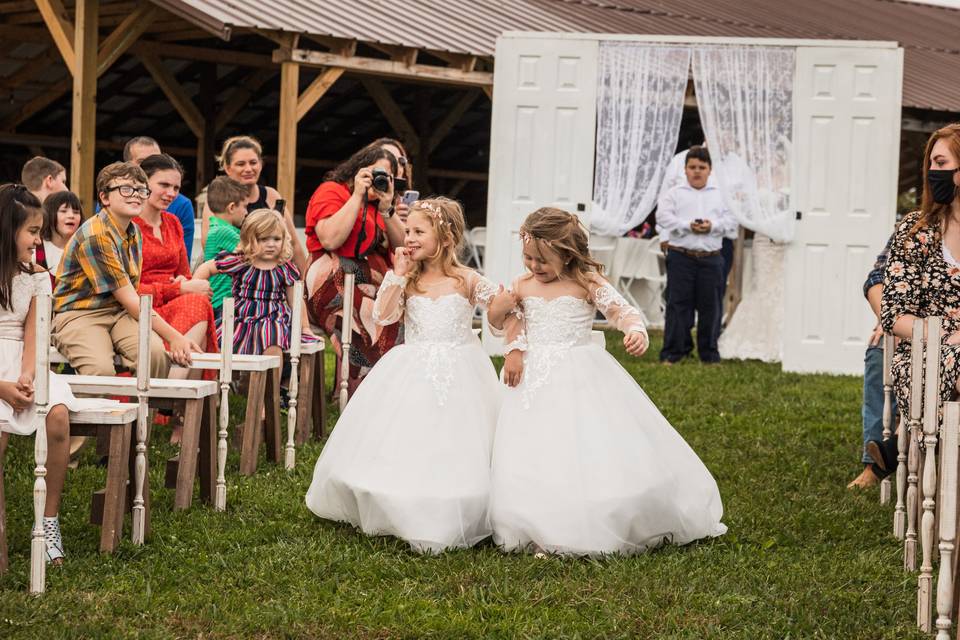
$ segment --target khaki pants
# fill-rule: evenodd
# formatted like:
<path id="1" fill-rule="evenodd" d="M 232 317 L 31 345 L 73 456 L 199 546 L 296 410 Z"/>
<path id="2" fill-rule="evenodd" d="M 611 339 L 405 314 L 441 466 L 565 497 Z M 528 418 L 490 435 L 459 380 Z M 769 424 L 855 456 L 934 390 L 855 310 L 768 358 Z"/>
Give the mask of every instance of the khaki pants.
<path id="1" fill-rule="evenodd" d="M 124 366 L 136 371 L 138 352 L 138 324 L 124 309 L 113 309 L 81 310 L 58 313 L 54 316 L 52 337 L 55 345 L 79 374 L 111 376 L 116 374 L 113 355 L 118 353 Z M 152 331 L 150 339 L 150 376 L 156 378 L 166 378 L 170 368 L 170 361 L 159 335 Z"/>

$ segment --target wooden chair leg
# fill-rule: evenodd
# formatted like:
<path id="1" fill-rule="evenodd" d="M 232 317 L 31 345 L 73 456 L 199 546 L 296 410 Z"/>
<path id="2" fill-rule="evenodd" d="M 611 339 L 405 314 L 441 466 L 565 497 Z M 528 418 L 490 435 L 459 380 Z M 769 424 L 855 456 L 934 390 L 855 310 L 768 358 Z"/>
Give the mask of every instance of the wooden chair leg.
<path id="1" fill-rule="evenodd" d="M 283 427 L 280 416 L 280 381 L 281 369 L 269 371 L 266 380 L 264 433 L 268 459 L 281 464 L 284 459 L 284 446 Z"/>
<path id="2" fill-rule="evenodd" d="M 215 495 L 216 473 L 217 434 L 218 428 L 218 395 L 212 395 L 204 400 L 200 431 L 198 461 L 198 474 L 200 481 L 200 499 L 207 503 L 212 503 Z"/>
<path id="3" fill-rule="evenodd" d="M 327 420 L 327 408 L 328 398 L 326 386 L 325 365 L 325 350 L 315 355 L 316 360 L 314 373 L 316 381 L 313 387 L 313 409 L 312 413 L 313 429 L 313 436 L 315 440 L 321 440 L 324 436 L 325 427 Z"/>
<path id="4" fill-rule="evenodd" d="M 5 454 L 8 438 L 8 434 L 4 433 L 0 436 L 0 576 L 7 572 L 9 563 L 8 554 L 6 526 L 5 491 L 4 486 L 4 466 Z"/>
<path id="5" fill-rule="evenodd" d="M 309 425 L 313 409 L 313 401 L 314 397 L 313 388 L 315 381 L 315 366 L 317 355 L 301 355 L 298 397 L 298 408 L 295 435 L 295 442 L 297 446 L 303 445 L 309 438 Z"/>
<path id="6" fill-rule="evenodd" d="M 104 553 L 112 553 L 119 543 L 122 534 L 123 522 L 127 504 L 128 482 L 132 460 L 131 452 L 131 441 L 134 431 L 131 424 L 114 427 L 110 429 L 106 487 L 104 498 L 100 543 L 100 551 Z"/>
<path id="7" fill-rule="evenodd" d="M 150 534 L 151 493 L 149 480 L 150 474 L 150 465 L 149 448 L 156 411 L 151 408 L 148 420 L 148 426 L 145 443 L 146 447 L 143 494 L 144 514 L 144 523 L 143 534 L 145 540 Z M 137 430 L 135 425 L 130 434 L 129 476 L 127 508 L 132 508 L 136 494 L 136 488 L 134 480 L 136 472 L 136 464 Z"/>
<path id="8" fill-rule="evenodd" d="M 268 372 L 251 372 L 249 380 L 246 414 L 242 432 L 240 468 L 240 474 L 248 476 L 252 475 L 256 472 L 259 440 L 258 436 L 262 428 L 262 415 L 264 404 L 264 396 L 266 388 L 266 376 Z"/>
<path id="9" fill-rule="evenodd" d="M 201 421 L 203 413 L 203 399 L 190 399 L 185 402 L 184 413 L 184 425 L 182 434 L 175 496 L 174 501 L 174 510 L 183 510 L 189 508 L 192 502 L 194 483 L 196 479 L 198 462 Z"/>

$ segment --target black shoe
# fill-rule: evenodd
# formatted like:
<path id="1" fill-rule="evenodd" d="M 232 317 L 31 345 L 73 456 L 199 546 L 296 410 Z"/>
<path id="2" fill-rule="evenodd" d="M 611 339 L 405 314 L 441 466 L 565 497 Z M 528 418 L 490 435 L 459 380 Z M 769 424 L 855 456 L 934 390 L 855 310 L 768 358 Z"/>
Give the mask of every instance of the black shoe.
<path id="1" fill-rule="evenodd" d="M 874 463 L 874 469 L 878 476 L 883 477 L 890 474 L 896 469 L 898 452 L 897 447 L 897 438 L 893 436 L 884 441 L 868 441 L 865 447 L 867 455 L 873 459 Z"/>

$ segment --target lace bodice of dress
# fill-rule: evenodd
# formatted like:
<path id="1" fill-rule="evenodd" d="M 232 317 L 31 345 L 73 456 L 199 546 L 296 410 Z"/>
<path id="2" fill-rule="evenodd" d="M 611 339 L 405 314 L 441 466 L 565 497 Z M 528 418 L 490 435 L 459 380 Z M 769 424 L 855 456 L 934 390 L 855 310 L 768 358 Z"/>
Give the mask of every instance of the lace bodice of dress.
<path id="1" fill-rule="evenodd" d="M 423 296 L 411 296 L 405 300 L 405 344 L 439 343 L 454 345 L 465 344 L 476 339 L 472 331 L 473 305 L 460 294 L 447 294 L 434 299 Z"/>
<path id="2" fill-rule="evenodd" d="M 35 274 L 21 273 L 13 278 L 11 290 L 12 308 L 0 308 L 0 339 L 5 339 L 23 341 L 23 327 L 33 296 L 38 293 L 50 293 L 52 289 L 48 272 L 40 272 Z"/>
<path id="3" fill-rule="evenodd" d="M 526 339 L 530 349 L 541 347 L 556 347 L 569 348 L 573 346 L 589 344 L 596 308 L 589 301 L 571 296 L 561 296 L 550 300 L 539 297 L 528 297 L 523 299 L 523 310 L 525 321 Z"/>

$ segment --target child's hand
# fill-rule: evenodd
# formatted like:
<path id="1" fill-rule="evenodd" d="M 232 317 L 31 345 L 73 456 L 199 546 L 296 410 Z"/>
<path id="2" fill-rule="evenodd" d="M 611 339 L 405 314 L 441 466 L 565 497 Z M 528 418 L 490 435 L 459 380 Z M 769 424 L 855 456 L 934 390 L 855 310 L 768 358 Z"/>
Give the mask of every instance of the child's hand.
<path id="1" fill-rule="evenodd" d="M 404 277 L 408 274 L 412 267 L 412 261 L 408 250 L 404 247 L 399 247 L 395 250 L 394 259 L 394 272 L 397 276 Z"/>
<path id="2" fill-rule="evenodd" d="M 645 353 L 648 347 L 648 341 L 645 333 L 638 331 L 631 331 L 625 335 L 623 341 L 626 351 L 631 355 L 639 357 Z"/>
<path id="3" fill-rule="evenodd" d="M 18 383 L 6 381 L 0 381 L 0 399 L 6 402 L 12 407 L 15 412 L 19 412 L 28 408 L 33 403 L 33 395 L 22 392 L 18 387 Z"/>
<path id="4" fill-rule="evenodd" d="M 32 396 L 34 392 L 33 376 L 26 374 L 21 374 L 16 383 L 18 390 L 27 395 Z"/>
<path id="5" fill-rule="evenodd" d="M 523 370 L 523 352 L 518 350 L 513 350 L 506 355 L 503 370 L 503 378 L 506 385 L 512 387 L 516 387 L 521 382 Z"/>
<path id="6" fill-rule="evenodd" d="M 495 317 L 505 316 L 515 306 L 514 297 L 512 293 L 506 290 L 500 285 L 497 292 L 491 301 L 488 308 L 488 314 Z"/>
<path id="7" fill-rule="evenodd" d="M 180 290 L 181 294 L 194 294 L 211 295 L 212 291 L 209 281 L 204 279 L 193 279 L 189 280 L 185 280 L 180 283 Z"/>

